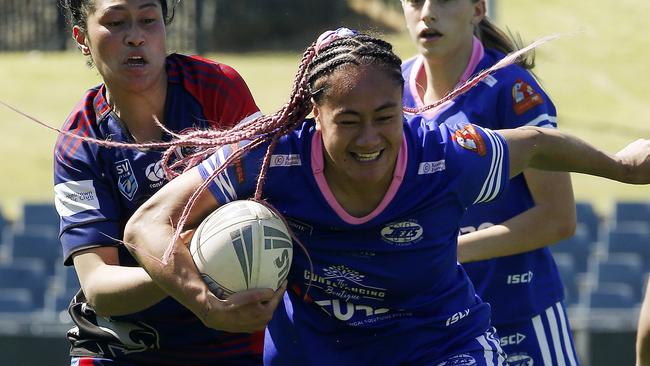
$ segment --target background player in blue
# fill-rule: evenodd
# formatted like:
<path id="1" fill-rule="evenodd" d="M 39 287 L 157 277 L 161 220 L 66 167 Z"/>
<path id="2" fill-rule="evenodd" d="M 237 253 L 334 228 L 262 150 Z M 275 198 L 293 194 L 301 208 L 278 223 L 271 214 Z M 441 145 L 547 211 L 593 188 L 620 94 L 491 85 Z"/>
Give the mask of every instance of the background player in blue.
<path id="1" fill-rule="evenodd" d="M 569 173 L 547 172 L 527 168 L 523 173 L 513 178 L 501 198 L 493 202 L 471 207 L 461 224 L 458 255 L 481 298 L 492 306 L 492 320 L 501 338 L 501 344 L 512 360 L 523 362 L 532 359 L 535 364 L 578 364 L 571 333 L 563 304 L 563 286 L 550 251 L 546 246 L 572 235 L 575 228 L 575 207 Z M 484 0 L 421 1 L 403 0 L 402 4 L 408 28 L 420 54 L 405 62 L 402 69 L 405 80 L 404 105 L 413 108 L 434 103 L 476 73 L 493 65 L 514 49 L 512 41 L 486 18 Z M 534 67 L 530 59 L 498 71 L 468 92 L 425 113 L 426 118 L 439 124 L 465 121 L 492 129 L 514 128 L 524 126 L 556 128 L 556 111 L 554 105 L 527 69 Z"/>
<path id="2" fill-rule="evenodd" d="M 68 334 L 73 365 L 260 365 L 263 334 L 230 334 L 205 327 L 192 313 L 162 292 L 123 246 L 112 238 L 122 239 L 123 226 L 135 209 L 167 182 L 160 164 L 161 152 L 152 150 L 146 151 L 104 149 L 61 134 L 55 148 L 55 202 L 61 218 L 60 236 L 66 265 L 74 265 L 83 289 L 72 301 L 70 312 L 76 326 Z M 86 93 L 65 122 L 63 130 L 84 136 L 122 142 L 170 140 L 170 136 L 154 123 L 154 115 L 169 131 L 178 132 L 190 129 L 227 127 L 247 118 L 258 116 L 259 111 L 246 85 L 237 72 L 228 66 L 197 57 L 165 53 L 165 29 L 174 12 L 164 0 L 83 0 L 62 2 L 69 14 L 73 35 L 80 49 L 96 67 L 104 82 Z"/>
<path id="3" fill-rule="evenodd" d="M 431 124 L 419 116 L 403 120 L 401 62 L 386 42 L 340 29 L 307 50 L 291 100 L 279 113 L 253 121 L 235 132 L 272 138 L 274 132 L 287 128 L 269 154 L 264 143 L 249 150 L 230 167 L 222 164 L 230 156 L 240 156 L 231 143 L 240 139 L 227 133 L 215 134 L 213 144 L 224 148 L 206 161 L 171 181 L 136 211 L 125 228 L 125 240 L 133 245 L 132 252 L 159 285 L 213 327 L 248 331 L 263 327 L 270 318 L 265 339 L 265 364 L 274 365 L 502 365 L 506 361 L 490 326 L 489 306 L 481 301 L 456 258 L 459 224 L 467 206 L 496 198 L 505 188 L 509 178 L 530 164 L 539 168 L 578 171 L 633 182 L 625 173 L 645 173 L 644 182 L 650 181 L 650 141 L 638 141 L 615 156 L 607 155 L 568 135 L 533 127 L 495 132 L 460 121 L 456 126 Z M 251 197 L 263 197 L 283 214 L 310 255 L 312 266 L 304 252 L 296 251 L 282 304 L 272 313 L 283 290 L 260 289 L 253 292 L 269 302 L 241 302 L 238 293 L 222 301 L 214 296 L 202 280 L 182 239 L 172 243 L 169 265 L 161 265 L 161 257 L 174 237 L 172 231 L 194 226 L 221 203 Z M 187 201 L 207 178 L 209 191 L 199 195 L 187 221 L 180 218 Z M 311 110 L 315 118 L 302 121 Z M 260 172 L 261 161 L 270 163 Z"/>

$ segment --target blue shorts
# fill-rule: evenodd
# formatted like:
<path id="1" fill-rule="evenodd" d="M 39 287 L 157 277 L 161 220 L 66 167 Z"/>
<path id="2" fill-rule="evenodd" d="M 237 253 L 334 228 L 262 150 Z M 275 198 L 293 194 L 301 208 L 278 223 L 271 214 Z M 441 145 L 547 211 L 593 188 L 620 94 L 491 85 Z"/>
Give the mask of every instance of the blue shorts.
<path id="1" fill-rule="evenodd" d="M 460 349 L 458 353 L 441 362 L 435 364 L 435 366 L 454 366 L 458 365 L 467 366 L 506 366 L 506 356 L 500 345 L 494 328 L 490 328 L 484 335 L 480 336 L 469 342 L 465 346 Z"/>
<path id="2" fill-rule="evenodd" d="M 402 349 L 401 355 L 399 346 L 377 349 L 370 349 L 360 346 L 357 352 L 331 352 L 321 353 L 310 359 L 306 358 L 298 342 L 285 352 L 280 352 L 272 345 L 272 337 L 269 336 L 267 327 L 266 349 L 264 355 L 264 365 L 269 366 L 320 365 L 351 365 L 360 366 L 405 364 L 411 366 L 506 366 L 506 356 L 499 344 L 499 340 L 493 327 L 487 330 L 484 334 L 458 346 L 453 346 L 453 352 L 448 352 L 448 355 L 435 360 L 427 355 L 413 359 L 410 353 Z M 361 357 L 353 359 L 363 353 L 381 355 L 375 358 L 369 357 Z"/>
<path id="3" fill-rule="evenodd" d="M 500 339 L 500 344 L 508 356 L 508 366 L 555 365 L 579 365 L 572 336 L 564 307 L 561 301 L 557 303 L 529 320 L 524 322 L 505 324 L 496 324 Z"/>

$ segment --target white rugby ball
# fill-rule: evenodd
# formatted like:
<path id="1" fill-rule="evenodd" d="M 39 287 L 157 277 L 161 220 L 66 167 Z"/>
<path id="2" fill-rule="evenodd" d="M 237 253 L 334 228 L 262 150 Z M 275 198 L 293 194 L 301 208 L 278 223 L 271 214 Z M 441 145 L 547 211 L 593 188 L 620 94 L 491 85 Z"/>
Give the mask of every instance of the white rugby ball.
<path id="1" fill-rule="evenodd" d="M 190 242 L 190 251 L 198 269 L 210 289 L 217 297 L 224 299 L 236 292 L 248 289 L 261 288 L 277 289 L 287 277 L 292 259 L 292 240 L 288 230 L 282 219 L 267 207 L 257 202 L 246 200 L 236 200 L 221 206 L 204 219 L 195 232 Z"/>

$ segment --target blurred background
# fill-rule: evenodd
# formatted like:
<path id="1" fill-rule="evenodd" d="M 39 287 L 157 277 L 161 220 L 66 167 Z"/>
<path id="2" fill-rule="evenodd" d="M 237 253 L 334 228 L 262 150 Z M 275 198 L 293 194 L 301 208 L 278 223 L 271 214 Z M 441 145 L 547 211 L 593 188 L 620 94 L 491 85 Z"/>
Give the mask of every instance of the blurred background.
<path id="1" fill-rule="evenodd" d="M 489 15 L 502 28 L 519 34 L 526 43 L 548 34 L 560 33 L 565 36 L 538 49 L 536 75 L 558 108 L 559 127 L 613 153 L 638 137 L 650 138 L 650 40 L 646 33 L 650 2 L 643 0 L 623 0 L 613 3 L 603 0 L 579 1 L 489 0 Z M 65 309 L 78 284 L 74 270 L 63 268 L 57 235 L 58 219 L 52 200 L 52 150 L 57 134 L 0 105 L 1 155 L 0 208 L 0 352 L 6 365 L 69 364 L 65 331 L 71 326 Z M 404 60 L 416 52 L 404 28 L 399 0 L 182 0 L 177 7 L 175 20 L 168 28 L 170 52 L 197 53 L 232 66 L 243 75 L 262 111 L 270 114 L 286 101 L 302 52 L 324 30 L 346 25 L 387 38 Z M 579 222 L 576 236 L 552 248 L 565 282 L 569 315 L 575 334 L 583 365 L 630 365 L 634 363 L 635 326 L 650 264 L 650 187 L 624 185 L 592 177 L 573 175 Z M 96 71 L 87 67 L 83 56 L 76 49 L 55 0 L 0 0 L 0 100 L 13 106 L 58 129 L 86 89 L 100 83 Z"/>

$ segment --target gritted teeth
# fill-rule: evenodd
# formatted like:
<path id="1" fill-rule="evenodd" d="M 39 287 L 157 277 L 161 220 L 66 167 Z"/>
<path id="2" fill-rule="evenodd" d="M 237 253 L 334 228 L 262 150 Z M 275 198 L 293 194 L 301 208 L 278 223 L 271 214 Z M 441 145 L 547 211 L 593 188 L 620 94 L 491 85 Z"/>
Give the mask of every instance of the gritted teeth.
<path id="1" fill-rule="evenodd" d="M 352 154 L 357 160 L 362 161 L 369 161 L 376 160 L 381 154 L 383 150 L 381 150 L 376 152 L 370 153 L 355 153 L 353 152 Z"/>

